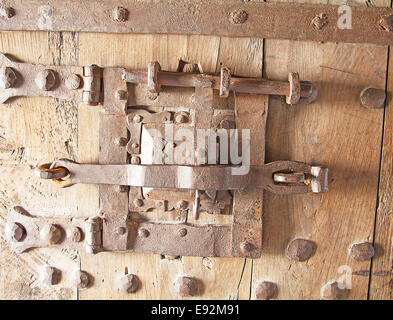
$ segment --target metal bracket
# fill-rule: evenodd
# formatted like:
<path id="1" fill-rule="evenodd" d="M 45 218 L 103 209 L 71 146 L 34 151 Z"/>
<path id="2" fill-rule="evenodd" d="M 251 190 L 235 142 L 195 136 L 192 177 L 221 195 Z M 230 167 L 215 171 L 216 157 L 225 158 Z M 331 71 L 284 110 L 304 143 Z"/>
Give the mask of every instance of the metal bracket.
<path id="1" fill-rule="evenodd" d="M 262 248 L 262 189 L 281 194 L 327 191 L 327 169 L 293 161 L 278 161 L 264 165 L 265 151 L 265 131 L 268 108 L 268 94 L 285 95 L 288 103 L 311 102 L 316 98 L 316 88 L 309 82 L 300 82 L 297 74 L 291 72 L 288 82 L 231 76 L 228 68 L 223 67 L 220 75 L 197 74 L 185 65 L 184 72 L 164 72 L 157 62 L 150 63 L 146 70 L 127 70 L 123 68 L 77 67 L 52 67 L 14 62 L 0 54 L 1 76 L 0 101 L 23 95 L 54 97 L 92 105 L 101 104 L 99 141 L 100 151 L 98 164 L 80 164 L 67 160 L 61 160 L 38 167 L 36 171 L 42 179 L 54 179 L 61 187 L 79 183 L 100 184 L 100 214 L 87 220 L 69 219 L 53 219 L 30 216 L 20 208 L 10 210 L 7 223 L 7 238 L 13 249 L 19 252 L 35 247 L 50 246 L 71 248 L 95 253 L 102 251 L 142 252 L 159 254 L 203 256 L 260 257 Z M 208 163 L 209 159 L 194 141 L 190 158 L 198 162 L 173 164 L 172 152 L 181 149 L 182 140 L 175 133 L 186 129 L 194 139 L 202 129 L 219 134 L 229 134 L 227 139 L 232 139 L 233 130 L 249 130 L 250 140 L 241 138 L 235 145 L 252 147 L 246 174 L 234 175 L 232 171 L 244 165 L 233 165 L 230 161 Z M 227 216 L 226 223 L 206 222 L 209 215 Z M 158 159 L 150 156 L 152 148 L 160 151 Z M 214 141 L 218 149 L 225 142 L 220 135 L 220 142 Z M 155 219 L 155 214 L 165 217 L 164 221 Z M 173 135 L 165 135 L 170 125 Z M 226 157 L 220 153 L 220 161 Z M 153 131 L 161 135 L 154 136 Z"/>

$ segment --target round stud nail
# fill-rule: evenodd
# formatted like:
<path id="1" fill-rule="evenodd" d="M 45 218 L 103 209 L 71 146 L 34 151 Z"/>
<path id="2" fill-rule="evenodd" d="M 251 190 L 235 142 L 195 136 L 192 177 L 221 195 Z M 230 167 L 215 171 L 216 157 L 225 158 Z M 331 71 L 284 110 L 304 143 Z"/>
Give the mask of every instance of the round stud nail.
<path id="1" fill-rule="evenodd" d="M 275 297 L 277 293 L 277 286 L 275 283 L 267 281 L 264 281 L 259 283 L 256 289 L 256 298 L 262 300 L 269 300 Z"/>
<path id="2" fill-rule="evenodd" d="M 123 292 L 126 293 L 133 293 L 137 291 L 139 287 L 139 280 L 137 276 L 133 274 L 126 274 L 128 275 L 124 275 L 118 278 L 117 283 L 118 289 Z"/>
<path id="3" fill-rule="evenodd" d="M 43 90 L 44 91 L 50 91 L 55 86 L 56 82 L 56 74 L 54 71 L 49 69 L 46 69 L 41 71 L 36 75 L 35 82 L 39 89 Z"/>
<path id="4" fill-rule="evenodd" d="M 313 255 L 314 251 L 314 244 L 312 241 L 304 239 L 295 239 L 288 244 L 286 255 L 287 253 L 288 258 L 294 261 L 301 262 L 307 260 Z"/>

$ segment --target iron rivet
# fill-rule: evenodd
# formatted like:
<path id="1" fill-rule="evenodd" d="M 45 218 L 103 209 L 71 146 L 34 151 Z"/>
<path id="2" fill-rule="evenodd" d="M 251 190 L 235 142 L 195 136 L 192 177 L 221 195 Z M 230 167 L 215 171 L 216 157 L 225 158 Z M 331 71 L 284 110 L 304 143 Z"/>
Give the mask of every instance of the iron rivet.
<path id="1" fill-rule="evenodd" d="M 117 233 L 120 235 L 122 235 L 126 234 L 127 230 L 125 227 L 120 227 L 117 229 Z"/>
<path id="2" fill-rule="evenodd" d="M 256 289 L 256 298 L 262 300 L 269 300 L 275 297 L 277 293 L 277 286 L 275 283 L 267 281 L 262 281 L 264 282 L 259 283 Z"/>
<path id="3" fill-rule="evenodd" d="M 129 13 L 127 9 L 123 7 L 118 7 L 114 9 L 112 15 L 114 20 L 118 22 L 124 22 L 128 20 L 128 17 Z"/>
<path id="4" fill-rule="evenodd" d="M 0 6 L 0 16 L 4 17 L 5 18 L 13 18 L 11 17 L 15 16 L 15 11 L 12 7 L 8 7 Z"/>
<path id="5" fill-rule="evenodd" d="M 119 90 L 115 92 L 115 98 L 118 100 L 126 100 L 127 96 L 127 92 L 124 90 Z"/>
<path id="6" fill-rule="evenodd" d="M 315 246 L 313 242 L 309 240 L 303 239 L 296 239 L 292 241 L 288 244 L 287 250 L 287 254 L 288 258 L 294 261 L 300 262 L 308 260 L 314 253 Z"/>
<path id="7" fill-rule="evenodd" d="M 60 240 L 61 242 L 63 236 L 63 232 L 61 228 L 60 227 L 53 224 L 49 224 L 44 226 L 40 233 L 42 240 L 43 240 L 51 245 L 60 243 Z"/>
<path id="8" fill-rule="evenodd" d="M 242 242 L 240 245 L 240 249 L 243 254 L 247 254 L 251 252 L 253 248 L 252 244 L 248 242 Z"/>
<path id="9" fill-rule="evenodd" d="M 184 276 L 177 278 L 176 285 L 178 294 L 182 297 L 189 297 L 196 296 L 198 293 L 198 280 L 194 278 L 185 276 Z"/>
<path id="10" fill-rule="evenodd" d="M 324 13 L 320 13 L 319 15 L 315 16 L 312 20 L 312 24 L 316 30 L 322 30 L 328 23 L 328 18 L 326 14 Z"/>
<path id="11" fill-rule="evenodd" d="M 7 224 L 5 229 L 5 233 L 8 238 L 13 240 L 19 242 L 23 241 L 25 234 L 26 236 L 26 231 L 24 227 L 21 224 L 17 223 L 13 223 L 11 224 Z"/>
<path id="12" fill-rule="evenodd" d="M 44 91 L 49 91 L 55 86 L 56 82 L 56 74 L 53 70 L 47 69 L 40 71 L 37 75 L 35 79 L 35 82 L 39 89 L 43 90 Z"/>
<path id="13" fill-rule="evenodd" d="M 143 200 L 141 199 L 134 199 L 134 200 L 133 202 L 136 207 L 142 207 L 143 205 Z"/>
<path id="14" fill-rule="evenodd" d="M 59 283 L 61 279 L 61 272 L 59 269 L 49 266 L 44 266 L 40 271 L 40 281 L 45 284 L 50 285 L 55 285 Z"/>
<path id="15" fill-rule="evenodd" d="M 70 90 L 75 90 L 79 89 L 79 88 L 81 84 L 81 78 L 76 74 L 70 74 L 65 80 L 65 86 Z"/>
<path id="16" fill-rule="evenodd" d="M 239 9 L 231 12 L 229 16 L 229 19 L 232 24 L 243 24 L 248 18 L 248 16 L 247 12 L 241 9 Z"/>
<path id="17" fill-rule="evenodd" d="M 187 122 L 187 118 L 186 116 L 182 114 L 178 114 L 177 116 L 176 114 L 175 121 L 178 123 L 185 123 Z"/>
<path id="18" fill-rule="evenodd" d="M 0 69 L 0 87 L 4 89 L 6 89 L 11 88 L 15 86 L 17 80 L 17 76 L 15 72 L 9 67 L 3 67 L 1 68 Z"/>
<path id="19" fill-rule="evenodd" d="M 82 289 L 87 288 L 90 284 L 90 277 L 88 273 L 84 271 L 79 270 L 75 270 L 72 275 L 71 278 L 73 286 L 77 287 L 78 289 Z"/>
<path id="20" fill-rule="evenodd" d="M 140 123 L 142 121 L 142 117 L 140 115 L 136 115 L 133 117 L 133 121 L 136 123 Z"/>
<path id="21" fill-rule="evenodd" d="M 345 293 L 345 290 L 340 288 L 340 284 L 336 281 L 334 281 L 324 285 L 321 290 L 321 298 L 325 300 L 339 300 L 343 298 Z"/>
<path id="22" fill-rule="evenodd" d="M 185 228 L 181 228 L 180 230 L 179 228 L 178 235 L 181 237 L 185 237 L 187 234 L 187 229 Z"/>
<path id="23" fill-rule="evenodd" d="M 393 30 L 393 13 L 392 15 L 386 16 L 382 16 L 379 22 L 380 27 L 384 30 L 390 32 L 392 32 Z"/>
<path id="24" fill-rule="evenodd" d="M 365 243 L 357 243 L 352 245 L 350 249 L 350 257 L 357 261 L 365 261 L 369 260 L 374 256 L 375 252 L 375 250 L 372 244 L 367 242 L 363 242 Z"/>
<path id="25" fill-rule="evenodd" d="M 184 200 L 180 200 L 182 201 L 178 201 L 177 204 L 177 208 L 180 209 L 186 209 L 188 206 L 188 202 Z"/>
<path id="26" fill-rule="evenodd" d="M 136 156 L 132 156 L 131 159 L 131 164 L 140 164 L 140 158 Z"/>
<path id="27" fill-rule="evenodd" d="M 128 139 L 123 137 L 117 137 L 116 139 L 115 137 L 114 143 L 119 146 L 121 147 L 125 147 L 127 145 L 128 141 Z"/>
<path id="28" fill-rule="evenodd" d="M 137 276 L 133 274 L 129 274 L 122 276 L 118 279 L 117 283 L 118 289 L 125 293 L 133 293 L 137 291 L 139 287 L 139 280 Z"/>
<path id="29" fill-rule="evenodd" d="M 364 89 L 363 89 L 360 94 L 360 102 L 362 106 L 367 108 L 370 109 L 379 109 L 384 107 L 386 98 L 386 94 L 384 89 L 380 89 L 369 87 Z"/>
<path id="30" fill-rule="evenodd" d="M 81 229 L 78 227 L 72 227 L 74 228 L 67 229 L 66 233 L 68 238 L 73 242 L 78 242 L 82 241 L 83 235 Z"/>
<path id="31" fill-rule="evenodd" d="M 150 233 L 147 229 L 143 228 L 142 228 L 138 230 L 138 235 L 141 237 L 145 238 L 149 237 Z"/>
<path id="32" fill-rule="evenodd" d="M 115 188 L 116 192 L 120 193 L 124 193 L 128 191 L 128 186 L 122 185 L 116 185 Z"/>

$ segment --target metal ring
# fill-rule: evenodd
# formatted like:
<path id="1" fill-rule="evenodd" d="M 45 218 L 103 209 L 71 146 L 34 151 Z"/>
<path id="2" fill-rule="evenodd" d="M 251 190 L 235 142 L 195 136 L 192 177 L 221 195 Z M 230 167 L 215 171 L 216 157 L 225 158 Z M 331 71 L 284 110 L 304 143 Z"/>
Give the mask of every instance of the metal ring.
<path id="1" fill-rule="evenodd" d="M 38 176 L 43 179 L 52 179 L 52 180 L 64 178 L 68 176 L 69 172 L 67 168 L 63 167 L 53 167 L 51 163 L 47 163 L 39 166 L 35 171 Z"/>

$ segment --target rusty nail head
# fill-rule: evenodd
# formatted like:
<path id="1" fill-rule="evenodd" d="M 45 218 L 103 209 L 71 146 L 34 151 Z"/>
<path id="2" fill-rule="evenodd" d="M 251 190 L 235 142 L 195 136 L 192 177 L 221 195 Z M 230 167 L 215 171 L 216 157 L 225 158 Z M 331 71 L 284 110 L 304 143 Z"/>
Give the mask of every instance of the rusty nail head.
<path id="1" fill-rule="evenodd" d="M 287 257 L 294 261 L 301 262 L 307 260 L 313 255 L 314 251 L 314 244 L 312 241 L 304 239 L 296 239 L 292 241 L 288 244 L 287 251 Z"/>
<path id="2" fill-rule="evenodd" d="M 251 252 L 253 248 L 252 244 L 248 242 L 242 242 L 240 245 L 240 249 L 243 254 L 247 254 Z"/>
<path id="3" fill-rule="evenodd" d="M 187 118 L 184 114 L 178 114 L 177 116 L 176 114 L 175 121 L 178 123 L 183 123 L 187 122 L 188 119 Z"/>
<path id="4" fill-rule="evenodd" d="M 229 19 L 232 24 L 243 24 L 248 18 L 248 16 L 247 12 L 241 9 L 239 9 L 231 12 L 229 16 Z"/>
<path id="5" fill-rule="evenodd" d="M 53 224 L 46 224 L 40 233 L 42 240 L 43 240 L 52 245 L 60 243 L 62 239 L 63 235 L 63 231 L 60 227 Z"/>
<path id="6" fill-rule="evenodd" d="M 380 27 L 384 30 L 390 32 L 392 32 L 393 30 L 393 13 L 392 15 L 386 16 L 382 16 L 379 22 Z"/>
<path id="7" fill-rule="evenodd" d="M 79 289 L 83 289 L 88 287 L 90 284 L 90 277 L 88 273 L 84 271 L 79 270 L 75 270 L 72 275 L 71 277 L 73 285 Z"/>
<path id="8" fill-rule="evenodd" d="M 56 284 L 60 283 L 61 277 L 61 272 L 59 269 L 49 266 L 44 266 L 40 271 L 40 281 L 45 284 L 50 285 L 56 285 Z"/>
<path id="9" fill-rule="evenodd" d="M 137 291 L 139 287 L 139 280 L 137 276 L 133 274 L 128 274 L 120 277 L 119 278 L 117 282 L 117 283 L 119 290 L 120 290 L 125 293 L 133 293 Z"/>
<path id="10" fill-rule="evenodd" d="M 191 277 L 181 276 L 176 281 L 176 287 L 178 294 L 182 297 L 189 297 L 196 296 L 198 293 L 198 283 L 197 279 Z"/>
<path id="11" fill-rule="evenodd" d="M 384 107 L 386 98 L 386 94 L 384 89 L 380 89 L 369 87 L 364 89 L 363 89 L 361 93 L 360 94 L 360 99 L 361 105 L 369 109 L 379 109 Z"/>
<path id="12" fill-rule="evenodd" d="M 0 6 L 0 16 L 4 17 L 5 18 L 13 18 L 11 17 L 15 16 L 15 11 L 12 7 L 8 7 Z"/>
<path id="13" fill-rule="evenodd" d="M 56 82 L 56 75 L 54 71 L 49 69 L 46 69 L 41 71 L 36 75 L 35 82 L 39 89 L 43 90 L 44 91 L 50 91 L 55 86 Z"/>
<path id="14" fill-rule="evenodd" d="M 181 228 L 180 230 L 179 228 L 178 235 L 181 237 L 185 237 L 187 234 L 187 229 L 185 228 Z"/>
<path id="15" fill-rule="evenodd" d="M 117 90 L 115 93 L 115 98 L 118 100 L 126 100 L 127 96 L 127 92 L 124 90 Z"/>
<path id="16" fill-rule="evenodd" d="M 136 115 L 133 117 L 133 121 L 136 123 L 140 123 L 142 121 L 142 117 L 140 115 Z"/>
<path id="17" fill-rule="evenodd" d="M 345 293 L 345 290 L 341 288 L 340 284 L 336 281 L 334 281 L 326 284 L 322 287 L 321 292 L 321 298 L 325 300 L 339 300 L 343 298 Z"/>
<path id="18" fill-rule="evenodd" d="M 132 156 L 131 159 L 131 164 L 140 164 L 140 158 L 137 156 Z"/>
<path id="19" fill-rule="evenodd" d="M 13 69 L 9 67 L 1 67 L 0 70 L 0 87 L 4 89 L 6 89 L 11 88 L 15 86 L 17 80 L 17 76 Z"/>
<path id="20" fill-rule="evenodd" d="M 72 241 L 74 242 L 78 242 L 82 241 L 83 235 L 81 229 L 78 227 L 75 227 L 67 229 L 66 233 L 68 238 Z"/>
<path id="21" fill-rule="evenodd" d="M 184 200 L 180 200 L 182 201 L 178 201 L 177 204 L 177 208 L 180 209 L 186 209 L 188 205 L 188 202 Z"/>
<path id="22" fill-rule="evenodd" d="M 120 227 L 117 229 L 117 233 L 120 235 L 122 235 L 126 234 L 127 230 L 125 227 Z"/>
<path id="23" fill-rule="evenodd" d="M 124 22 L 128 20 L 128 17 L 129 13 L 127 9 L 123 7 L 116 7 L 113 11 L 112 16 L 115 21 L 120 22 Z"/>
<path id="24" fill-rule="evenodd" d="M 133 202 L 136 207 L 142 207 L 143 205 L 143 200 L 141 199 L 134 199 L 134 200 Z"/>
<path id="25" fill-rule="evenodd" d="M 24 238 L 26 234 L 26 230 L 25 229 L 21 224 L 17 223 L 13 223 L 8 225 L 6 225 L 5 232 L 8 238 L 18 242 L 23 241 Z"/>
<path id="26" fill-rule="evenodd" d="M 80 88 L 81 82 L 81 78 L 76 74 L 70 74 L 70 75 L 66 77 L 65 82 L 65 86 L 70 90 L 76 90 Z"/>
<path id="27" fill-rule="evenodd" d="M 369 260 L 374 256 L 375 252 L 375 250 L 372 244 L 367 242 L 363 242 L 365 243 L 357 243 L 352 245 L 350 249 L 350 257 L 357 261 L 365 261 Z"/>
<path id="28" fill-rule="evenodd" d="M 114 143 L 119 146 L 123 147 L 127 145 L 128 141 L 128 139 L 123 137 L 117 137 L 116 139 L 115 137 Z"/>
<path id="29" fill-rule="evenodd" d="M 312 24 L 316 30 L 322 30 L 328 23 L 328 18 L 326 14 L 324 13 L 320 13 L 319 15 L 315 16 L 312 20 Z"/>
<path id="30" fill-rule="evenodd" d="M 149 237 L 150 233 L 147 229 L 143 228 L 142 228 L 138 230 L 138 235 L 141 237 L 145 238 Z"/>
<path id="31" fill-rule="evenodd" d="M 264 281 L 259 283 L 256 289 L 256 298 L 262 300 L 269 300 L 275 297 L 277 293 L 277 286 L 275 283 L 267 281 Z"/>
<path id="32" fill-rule="evenodd" d="M 115 188 L 116 192 L 120 193 L 124 193 L 128 191 L 128 186 L 122 185 L 116 185 Z"/>

